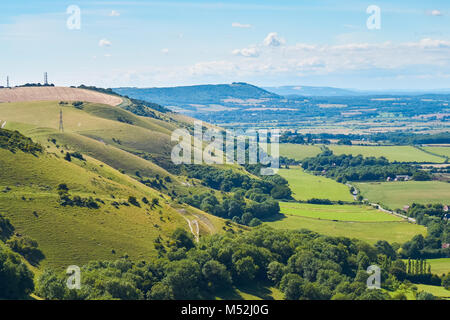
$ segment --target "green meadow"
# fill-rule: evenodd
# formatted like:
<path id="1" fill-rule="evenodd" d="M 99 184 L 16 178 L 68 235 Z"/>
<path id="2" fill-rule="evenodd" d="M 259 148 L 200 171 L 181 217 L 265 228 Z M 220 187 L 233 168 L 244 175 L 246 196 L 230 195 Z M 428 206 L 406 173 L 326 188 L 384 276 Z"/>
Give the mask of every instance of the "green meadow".
<path id="1" fill-rule="evenodd" d="M 317 176 L 304 172 L 300 167 L 292 167 L 289 169 L 280 169 L 279 174 L 283 177 L 288 180 L 291 191 L 292 189 L 294 199 L 304 201 L 312 198 L 327 199 L 334 201 L 342 200 L 343 201 L 353 201 L 353 196 L 351 195 L 348 187 L 333 180 L 322 176 Z"/>
<path id="2" fill-rule="evenodd" d="M 446 157 L 446 158 L 450 158 L 450 147 L 423 147 L 423 149 L 434 154 L 440 155 Z"/>
<path id="3" fill-rule="evenodd" d="M 363 197 L 368 199 L 369 201 L 383 204 L 391 209 L 402 208 L 406 205 L 410 205 L 413 203 L 420 203 L 424 204 L 433 203 L 446 203 L 450 202 L 450 184 L 439 181 L 408 181 L 406 182 L 387 182 L 355 183 L 355 186 L 360 190 Z"/>
<path id="4" fill-rule="evenodd" d="M 418 234 L 426 235 L 426 228 L 422 226 L 405 222 L 353 222 L 339 221 L 321 220 L 293 215 L 285 215 L 276 221 L 266 222 L 266 224 L 275 228 L 291 230 L 308 229 L 323 234 L 331 236 L 338 236 L 352 238 L 356 238 L 367 242 L 373 244 L 380 240 L 385 240 L 391 243 L 395 242 L 402 243 L 409 241 L 414 236 Z"/>
<path id="5" fill-rule="evenodd" d="M 321 151 L 320 146 L 314 145 L 304 145 L 285 143 L 279 145 L 280 151 L 280 155 L 286 157 L 297 160 L 302 160 L 309 157 L 314 157 L 320 153 L 321 153 Z"/>
<path id="6" fill-rule="evenodd" d="M 450 272 L 450 258 L 442 258 L 438 259 L 428 259 L 427 262 L 431 265 L 431 269 L 432 273 L 439 275 L 446 274 Z"/>
<path id="7" fill-rule="evenodd" d="M 288 202 L 284 202 L 280 204 L 281 211 L 283 214 L 316 219 L 325 220 L 351 221 L 360 222 L 370 222 L 393 221 L 402 221 L 403 219 L 399 217 L 386 213 L 365 205 L 319 205 L 303 203 Z"/>
<path id="8" fill-rule="evenodd" d="M 393 163 L 394 161 L 401 162 L 420 162 L 441 163 L 445 162 L 445 158 L 429 154 L 418 149 L 412 146 L 356 146 L 334 145 L 330 145 L 329 147 L 335 155 L 346 154 L 351 154 L 355 156 L 360 154 L 366 157 L 384 157 Z"/>

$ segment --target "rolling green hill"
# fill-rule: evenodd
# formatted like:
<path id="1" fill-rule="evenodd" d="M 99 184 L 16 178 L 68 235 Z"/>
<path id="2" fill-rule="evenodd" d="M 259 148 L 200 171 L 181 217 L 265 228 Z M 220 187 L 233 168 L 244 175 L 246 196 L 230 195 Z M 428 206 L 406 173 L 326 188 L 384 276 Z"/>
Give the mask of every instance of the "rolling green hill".
<path id="1" fill-rule="evenodd" d="M 219 231 L 223 223 L 220 219 L 186 206 L 180 206 L 173 203 L 165 196 L 99 161 L 89 157 L 84 161 L 73 158 L 71 162 L 64 160 L 62 155 L 45 153 L 35 156 L 21 151 L 14 153 L 8 150 L 0 149 L 0 191 L 0 212 L 11 221 L 17 233 L 36 239 L 45 256 L 41 266 L 63 267 L 73 264 L 78 265 L 94 259 L 113 259 L 126 254 L 135 259 L 155 256 L 154 240 L 160 235 L 163 239 L 180 225 L 188 230 L 187 220 L 198 219 L 200 226 L 200 234 L 207 234 Z M 57 188 L 62 183 L 68 185 L 70 197 L 93 198 L 98 201 L 99 209 L 94 209 L 77 206 L 61 206 Z M 154 206 L 143 203 L 144 196 L 147 200 L 158 199 L 160 204 Z M 138 200 L 139 206 L 130 204 L 128 200 L 131 195 Z"/>

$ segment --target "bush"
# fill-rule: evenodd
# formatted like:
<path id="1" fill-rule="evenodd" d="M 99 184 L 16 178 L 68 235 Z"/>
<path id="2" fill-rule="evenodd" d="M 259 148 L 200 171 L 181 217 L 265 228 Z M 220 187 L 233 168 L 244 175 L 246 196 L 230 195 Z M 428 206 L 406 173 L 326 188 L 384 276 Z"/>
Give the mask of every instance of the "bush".
<path id="1" fill-rule="evenodd" d="M 43 253 L 38 247 L 38 242 L 33 239 L 27 236 L 21 237 L 14 236 L 13 238 L 9 239 L 6 243 L 12 250 L 20 254 L 29 262 L 33 265 L 37 265 L 44 257 Z"/>
<path id="2" fill-rule="evenodd" d="M 32 273 L 21 260 L 20 256 L 1 246 L 0 247 L 0 299 L 25 299 L 34 290 L 33 275 Z"/>

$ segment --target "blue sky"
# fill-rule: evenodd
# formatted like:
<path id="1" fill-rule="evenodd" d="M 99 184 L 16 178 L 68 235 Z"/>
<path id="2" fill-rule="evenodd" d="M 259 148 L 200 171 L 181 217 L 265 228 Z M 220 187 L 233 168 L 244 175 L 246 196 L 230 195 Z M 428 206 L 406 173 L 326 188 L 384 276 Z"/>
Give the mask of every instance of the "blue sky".
<path id="1" fill-rule="evenodd" d="M 388 1 L 324 0 L 180 1 L 17 1 L 0 2 L 1 81 L 9 74 L 13 84 L 42 81 L 43 72 L 48 71 L 50 80 L 58 85 L 77 85 L 81 83 L 106 87 L 129 86 L 148 87 L 243 81 L 263 86 L 300 85 L 329 86 L 360 89 L 421 89 L 450 88 L 450 1 Z M 79 31 L 67 29 L 67 7 L 77 5 L 81 11 L 81 23 Z M 381 8 L 381 28 L 373 30 L 367 28 L 366 22 L 370 15 L 365 11 L 371 4 Z"/>

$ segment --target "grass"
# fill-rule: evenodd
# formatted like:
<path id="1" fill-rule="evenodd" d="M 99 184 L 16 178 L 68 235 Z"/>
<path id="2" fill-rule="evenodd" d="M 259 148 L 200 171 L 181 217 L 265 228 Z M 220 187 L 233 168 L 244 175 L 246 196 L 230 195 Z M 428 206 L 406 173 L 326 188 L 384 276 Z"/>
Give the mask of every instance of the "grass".
<path id="1" fill-rule="evenodd" d="M 342 200 L 343 201 L 353 201 L 353 198 L 349 191 L 348 187 L 333 180 L 322 176 L 317 176 L 306 173 L 301 168 L 293 167 L 290 169 L 280 169 L 279 174 L 283 177 L 288 180 L 291 189 L 293 193 L 293 197 L 297 200 L 301 200 L 304 201 L 312 198 L 327 199 L 334 201 Z"/>
<path id="2" fill-rule="evenodd" d="M 428 204 L 429 203 L 448 203 L 450 200 L 450 184 L 439 181 L 408 181 L 406 182 L 389 182 L 355 183 L 356 187 L 360 190 L 362 195 L 370 201 L 382 204 L 392 209 L 401 208 L 406 205 L 410 205 L 414 203 Z"/>
<path id="3" fill-rule="evenodd" d="M 301 203 L 285 202 L 280 204 L 281 212 L 287 215 L 291 215 L 308 218 L 312 218 L 324 220 L 352 221 L 357 222 L 371 222 L 394 221 L 402 221 L 403 219 L 367 206 L 361 205 L 318 205 Z"/>
<path id="4" fill-rule="evenodd" d="M 303 229 L 308 229 L 324 235 L 343 237 L 354 238 L 362 240 L 372 244 L 376 243 L 379 240 L 385 240 L 391 243 L 395 242 L 399 243 L 403 243 L 410 240 L 414 236 L 418 234 L 426 235 L 426 228 L 422 226 L 413 224 L 406 222 L 352 222 L 321 220 L 291 215 L 282 215 L 276 220 L 265 223 L 268 225 L 278 229 L 296 230 Z"/>
<path id="5" fill-rule="evenodd" d="M 313 145 L 303 145 L 286 143 L 284 144 L 280 144 L 279 147 L 280 151 L 280 155 L 286 157 L 300 161 L 308 157 L 314 157 L 320 153 L 321 153 L 321 150 L 319 146 Z"/>
<path id="6" fill-rule="evenodd" d="M 61 107 L 57 102 L 27 102 L 25 103 L 3 103 L 0 107 L 0 119 L 5 119 L 13 124 L 7 123 L 7 129 L 23 129 L 22 123 L 33 129 L 42 128 L 58 130 L 59 126 L 59 112 L 63 111 L 64 132 L 85 136 L 109 145 L 113 145 L 121 149 L 134 153 L 148 153 L 158 156 L 170 158 L 171 146 L 170 137 L 171 131 L 163 121 L 149 118 L 140 117 L 116 107 L 93 104 L 85 104 L 82 111 L 69 105 Z M 33 131 L 29 132 L 20 130 L 24 134 L 34 139 Z M 119 118 L 130 123 L 120 122 Z M 15 127 L 16 122 L 19 126 Z"/>
<path id="7" fill-rule="evenodd" d="M 366 157 L 379 157 L 383 156 L 393 163 L 395 161 L 400 162 L 418 162 L 441 163 L 445 161 L 444 157 L 440 157 L 426 153 L 412 146 L 355 146 L 333 145 L 327 147 L 329 147 L 335 155 L 346 154 L 351 154 L 355 156 L 360 154 Z"/>
<path id="8" fill-rule="evenodd" d="M 446 299 L 450 299 L 450 291 L 445 289 L 445 288 L 440 286 L 436 286 L 420 284 L 416 284 L 415 286 L 417 286 L 418 290 L 418 292 L 423 291 L 429 292 L 430 293 L 437 297 L 445 298 Z"/>
<path id="9" fill-rule="evenodd" d="M 63 160 L 61 156 L 43 154 L 38 157 L 20 152 L 15 154 L 0 148 L 0 190 L 11 189 L 6 192 L 0 192 L 0 212 L 10 220 L 20 234 L 29 236 L 37 240 L 46 258 L 41 263 L 41 268 L 48 266 L 64 268 L 70 265 L 82 265 L 91 260 L 106 259 L 115 259 L 125 254 L 136 260 L 153 258 L 157 255 L 152 242 L 160 235 L 164 240 L 179 226 L 188 230 L 187 221 L 182 217 L 194 214 L 200 222 L 202 234 L 220 231 L 223 224 L 221 219 L 210 216 L 186 206 L 183 215 L 163 196 L 156 191 L 143 185 L 114 169 L 96 160 L 88 158 L 87 164 L 74 158 L 71 163 Z M 100 209 L 92 209 L 77 207 L 63 207 L 59 205 L 59 197 L 57 193 L 57 185 L 65 182 L 69 187 L 71 196 L 91 197 L 102 199 L 106 204 L 101 204 Z M 131 194 L 141 202 L 141 207 L 121 205 L 118 210 L 112 205 L 112 201 L 125 202 Z M 159 198 L 160 205 L 153 208 L 139 200 L 145 196 L 149 199 Z M 202 219 L 207 219 L 209 226 L 202 222 Z"/>
<path id="10" fill-rule="evenodd" d="M 423 149 L 429 152 L 440 155 L 445 157 L 450 158 L 450 147 L 423 147 Z"/>
<path id="11" fill-rule="evenodd" d="M 450 258 L 442 258 L 438 259 L 428 259 L 427 261 L 431 266 L 431 272 L 440 276 L 443 274 L 446 274 L 450 272 Z"/>

